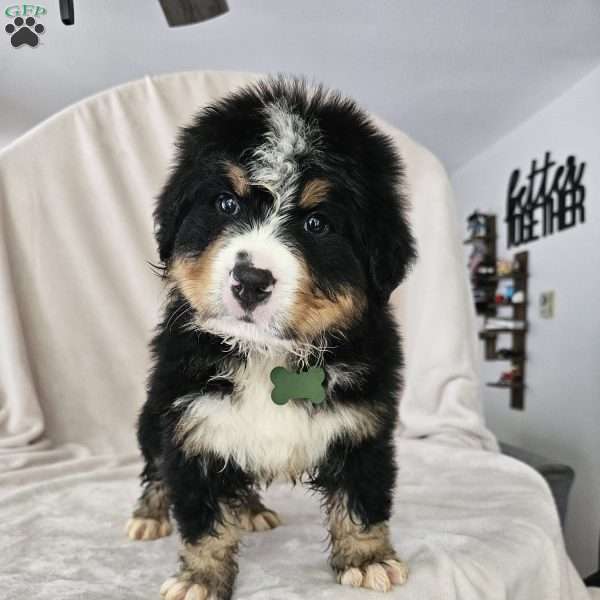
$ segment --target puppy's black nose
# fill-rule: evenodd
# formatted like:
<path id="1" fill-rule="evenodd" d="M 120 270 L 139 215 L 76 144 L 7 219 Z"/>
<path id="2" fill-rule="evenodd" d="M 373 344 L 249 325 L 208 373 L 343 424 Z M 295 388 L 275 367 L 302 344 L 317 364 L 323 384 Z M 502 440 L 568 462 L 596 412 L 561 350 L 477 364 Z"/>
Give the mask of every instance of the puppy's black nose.
<path id="1" fill-rule="evenodd" d="M 254 309 L 258 304 L 268 299 L 272 292 L 269 288 L 273 286 L 275 282 L 271 271 L 264 269 L 258 269 L 245 262 L 237 264 L 232 271 L 232 275 L 235 281 L 231 288 L 234 296 L 239 303 L 245 310 L 250 311 Z"/>

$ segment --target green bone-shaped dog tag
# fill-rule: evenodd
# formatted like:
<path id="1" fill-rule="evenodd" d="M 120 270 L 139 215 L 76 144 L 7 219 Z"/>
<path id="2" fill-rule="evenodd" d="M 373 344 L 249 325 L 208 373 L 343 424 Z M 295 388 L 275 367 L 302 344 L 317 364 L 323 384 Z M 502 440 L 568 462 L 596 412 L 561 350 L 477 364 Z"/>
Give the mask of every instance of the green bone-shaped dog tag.
<path id="1" fill-rule="evenodd" d="M 314 404 L 322 403 L 325 399 L 325 390 L 323 385 L 325 378 L 325 371 L 319 367 L 310 367 L 307 371 L 293 372 L 283 367 L 276 367 L 271 371 L 270 378 L 274 386 L 271 395 L 273 402 L 279 405 L 284 405 L 291 399 L 304 399 L 310 401 Z"/>

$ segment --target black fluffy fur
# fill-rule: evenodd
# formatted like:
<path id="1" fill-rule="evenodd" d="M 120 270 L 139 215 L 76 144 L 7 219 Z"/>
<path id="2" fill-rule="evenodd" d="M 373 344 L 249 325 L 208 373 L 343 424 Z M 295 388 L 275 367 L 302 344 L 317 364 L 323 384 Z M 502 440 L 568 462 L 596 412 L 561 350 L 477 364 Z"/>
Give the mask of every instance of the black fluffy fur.
<path id="1" fill-rule="evenodd" d="M 342 286 L 362 291 L 368 300 L 363 315 L 343 331 L 324 332 L 328 350 L 324 356 L 325 365 L 339 363 L 369 365 L 364 378 L 349 387 L 336 387 L 321 408 L 312 409 L 314 418 L 341 405 L 350 405 L 377 415 L 379 426 L 375 436 L 358 441 L 346 436 L 332 442 L 322 462 L 307 475 L 308 482 L 328 500 L 345 493 L 351 513 L 366 527 L 390 519 L 395 470 L 392 435 L 396 421 L 401 362 L 400 337 L 387 305 L 390 294 L 405 275 L 415 256 L 413 240 L 405 217 L 401 193 L 402 163 L 391 143 L 351 101 L 321 90 L 309 95 L 303 83 L 275 80 L 247 88 L 201 111 L 191 126 L 184 128 L 179 138 L 176 164 L 160 196 L 155 213 L 159 252 L 167 276 L 174 256 L 201 254 L 228 223 L 211 209 L 215 195 L 229 186 L 222 167 L 225 160 L 244 165 L 251 161 L 251 151 L 262 142 L 266 127 L 263 109 L 268 103 L 281 101 L 320 130 L 319 152 L 302 157 L 301 182 L 320 176 L 333 183 L 327 202 L 321 208 L 333 225 L 331 234 L 319 240 L 311 239 L 301 227 L 305 213 L 296 207 L 297 218 L 287 224 L 285 235 L 304 256 L 322 293 L 330 295 Z M 245 361 L 245 357 L 214 335 L 190 330 L 187 326 L 194 317 L 177 287 L 172 291 L 152 346 L 154 365 L 149 380 L 147 401 L 139 417 L 138 439 L 146 464 L 143 476 L 145 482 L 161 480 L 167 485 L 172 508 L 183 539 L 192 543 L 213 532 L 221 517 L 220 502 L 241 507 L 261 482 L 256 475 L 214 455 L 185 456 L 173 433 L 183 410 L 174 407 L 174 402 L 185 395 L 219 392 L 225 397 L 233 391 L 231 381 L 210 381 L 224 361 Z M 250 213 L 241 218 L 259 219 L 269 199 L 265 191 L 255 190 Z M 294 330 L 284 333 L 293 340 Z"/>

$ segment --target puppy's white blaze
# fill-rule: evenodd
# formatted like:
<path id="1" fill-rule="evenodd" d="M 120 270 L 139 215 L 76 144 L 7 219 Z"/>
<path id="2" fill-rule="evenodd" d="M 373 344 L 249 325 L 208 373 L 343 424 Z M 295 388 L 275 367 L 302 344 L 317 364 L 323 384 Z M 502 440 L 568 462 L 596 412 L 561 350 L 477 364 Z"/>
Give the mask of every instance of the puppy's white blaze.
<path id="1" fill-rule="evenodd" d="M 265 141 L 254 152 L 255 163 L 251 171 L 252 183 L 268 189 L 273 195 L 275 199 L 275 212 L 283 209 L 296 192 L 299 173 L 298 159 L 312 151 L 315 144 L 316 135 L 312 127 L 301 117 L 293 112 L 283 103 L 269 105 L 264 109 L 269 129 L 265 136 Z"/>
<path id="2" fill-rule="evenodd" d="M 185 451 L 192 456 L 202 451 L 212 452 L 226 460 L 233 460 L 245 470 L 267 477 L 283 477 L 300 474 L 316 465 L 324 456 L 330 443 L 341 435 L 348 434 L 358 439 L 373 431 L 373 423 L 365 413 L 346 407 L 337 408 L 333 411 L 311 416 L 305 407 L 289 402 L 282 406 L 274 404 L 270 396 L 273 386 L 270 380 L 270 373 L 273 368 L 284 364 L 282 357 L 251 354 L 246 365 L 241 367 L 233 374 L 234 392 L 231 397 L 210 395 L 182 397 L 178 402 L 188 404 L 177 430 Z"/>

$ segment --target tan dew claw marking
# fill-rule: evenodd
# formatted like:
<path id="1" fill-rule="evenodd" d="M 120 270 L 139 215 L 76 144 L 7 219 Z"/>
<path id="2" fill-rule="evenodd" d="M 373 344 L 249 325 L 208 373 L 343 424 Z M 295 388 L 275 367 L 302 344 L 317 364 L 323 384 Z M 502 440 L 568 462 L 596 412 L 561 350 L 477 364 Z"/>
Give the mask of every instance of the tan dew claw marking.
<path id="1" fill-rule="evenodd" d="M 277 513 L 268 509 L 255 513 L 251 513 L 247 512 L 240 515 L 239 524 L 243 530 L 253 532 L 267 531 L 275 528 L 281 525 L 281 521 Z"/>
<path id="2" fill-rule="evenodd" d="M 159 520 L 151 518 L 140 518 L 134 517 L 129 519 L 126 525 L 126 533 L 131 540 L 137 540 L 146 541 L 158 539 L 170 535 L 172 531 L 172 526 L 168 520 Z"/>
<path id="3" fill-rule="evenodd" d="M 361 587 L 381 592 L 388 592 L 392 590 L 393 585 L 401 585 L 407 582 L 408 576 L 408 569 L 405 563 L 397 560 L 386 560 L 381 563 L 372 563 L 360 568 L 352 567 L 338 574 L 338 582 L 344 585 L 348 585 L 354 587 Z"/>
<path id="4" fill-rule="evenodd" d="M 198 584 L 188 580 L 182 580 L 177 577 L 171 577 L 164 582 L 160 589 L 160 595 L 165 600 L 207 600 L 209 597 L 209 591 L 204 585 Z"/>

